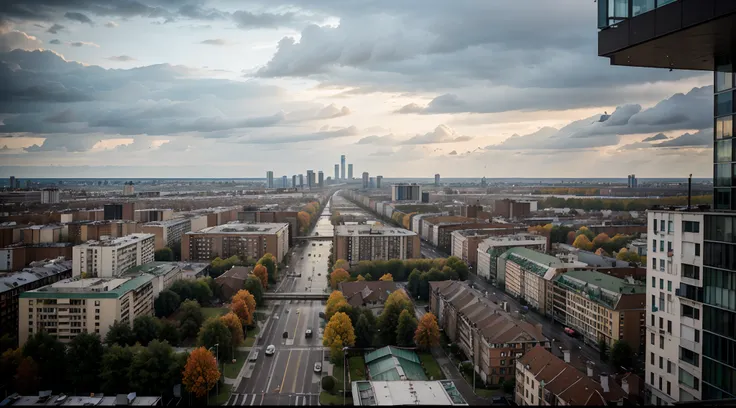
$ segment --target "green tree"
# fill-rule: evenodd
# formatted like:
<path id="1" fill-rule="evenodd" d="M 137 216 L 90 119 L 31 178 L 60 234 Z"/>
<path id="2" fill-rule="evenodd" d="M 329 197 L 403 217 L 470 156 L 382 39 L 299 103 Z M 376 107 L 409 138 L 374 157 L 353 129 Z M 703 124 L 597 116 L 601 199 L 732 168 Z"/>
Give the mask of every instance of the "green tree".
<path id="1" fill-rule="evenodd" d="M 140 395 L 170 395 L 175 384 L 172 369 L 177 364 L 172 347 L 168 344 L 154 339 L 146 348 L 141 347 L 139 351 L 134 355 L 130 368 L 130 375 L 129 380 L 131 388 Z"/>
<path id="2" fill-rule="evenodd" d="M 195 299 L 202 305 L 206 305 L 210 302 L 214 295 L 212 290 L 207 280 L 201 278 L 196 280 L 192 286 L 192 291 Z"/>
<path id="3" fill-rule="evenodd" d="M 24 357 L 31 357 L 38 366 L 38 375 L 40 378 L 40 385 L 42 389 L 63 389 L 65 385 L 65 381 L 68 377 L 66 368 L 68 367 L 66 356 L 66 347 L 58 340 L 45 332 L 38 332 L 29 338 L 23 347 L 23 353 Z"/>
<path id="4" fill-rule="evenodd" d="M 98 390 L 99 384 L 100 366 L 103 355 L 103 348 L 101 340 L 97 333 L 80 333 L 71 340 L 67 349 L 67 355 L 69 363 L 68 368 L 69 377 L 73 387 L 77 393 L 81 393 L 94 392 Z"/>
<path id="5" fill-rule="evenodd" d="M 257 263 L 266 267 L 268 274 L 268 279 L 270 283 L 275 283 L 277 279 L 277 271 L 275 259 L 273 255 L 267 252 Z"/>
<path id="6" fill-rule="evenodd" d="M 164 261 L 169 262 L 174 261 L 174 254 L 172 249 L 167 247 L 165 247 L 154 252 L 154 260 L 157 261 Z"/>
<path id="7" fill-rule="evenodd" d="M 614 341 L 614 343 L 610 351 L 610 359 L 612 364 L 617 370 L 622 367 L 627 370 L 632 368 L 634 360 L 634 351 L 631 347 L 627 342 L 620 340 Z"/>
<path id="8" fill-rule="evenodd" d="M 9 349 L 13 349 L 17 347 L 17 338 L 13 335 L 7 333 L 0 336 L 0 353 L 2 353 L 8 350 Z"/>
<path id="9" fill-rule="evenodd" d="M 263 290 L 261 282 L 256 276 L 250 275 L 244 284 L 244 289 L 249 291 L 254 297 L 257 306 L 259 307 L 263 305 Z"/>
<path id="10" fill-rule="evenodd" d="M 160 327 L 160 323 L 158 319 L 152 316 L 142 315 L 134 319 L 133 326 L 133 330 L 137 342 L 144 346 L 146 346 L 153 340 L 158 338 Z"/>
<path id="11" fill-rule="evenodd" d="M 605 340 L 604 339 L 600 339 L 598 343 L 599 355 L 601 361 L 608 361 L 608 346 Z"/>
<path id="12" fill-rule="evenodd" d="M 26 357 L 21 360 L 16 372 L 14 386 L 15 390 L 22 394 L 28 395 L 39 391 L 39 368 L 37 363 L 30 357 Z"/>
<path id="13" fill-rule="evenodd" d="M 346 303 L 339 305 L 335 312 L 342 312 L 348 315 L 352 324 L 355 328 L 355 326 L 360 315 L 360 310 L 351 306 L 351 305 Z"/>
<path id="14" fill-rule="evenodd" d="M 421 276 L 421 272 L 417 269 L 414 269 L 409 275 L 407 284 L 407 288 L 409 292 L 412 297 L 417 297 L 419 294 L 419 288 Z"/>
<path id="15" fill-rule="evenodd" d="M 449 267 L 455 271 L 458 275 L 460 280 L 467 280 L 469 271 L 467 264 L 459 258 L 454 256 L 450 256 L 447 260 L 445 265 Z"/>
<path id="16" fill-rule="evenodd" d="M 389 295 L 384 305 L 384 309 L 378 319 L 378 327 L 380 331 L 380 337 L 383 345 L 391 345 L 395 344 L 397 337 L 397 326 L 401 312 L 405 310 L 412 311 L 413 305 L 403 290 L 397 290 Z"/>
<path id="17" fill-rule="evenodd" d="M 396 331 L 397 335 L 396 344 L 403 347 L 409 347 L 414 345 L 414 337 L 418 324 L 417 320 L 412 313 L 405 309 L 400 313 Z"/>
<path id="18" fill-rule="evenodd" d="M 115 321 L 110 327 L 104 341 L 106 345 L 111 346 L 115 344 L 122 346 L 126 346 L 135 344 L 135 336 L 130 326 L 127 322 Z"/>
<path id="19" fill-rule="evenodd" d="M 197 344 L 207 349 L 212 348 L 214 349 L 215 344 L 219 344 L 217 352 L 218 351 L 220 360 L 230 360 L 232 357 L 232 339 L 230 330 L 222 321 L 219 317 L 214 317 L 206 320 L 199 332 L 197 340 Z"/>
<path id="20" fill-rule="evenodd" d="M 190 338 L 196 336 L 204 320 L 204 316 L 200 304 L 195 300 L 187 300 L 181 303 L 178 316 L 179 320 L 179 328 L 183 338 Z"/>
<path id="21" fill-rule="evenodd" d="M 10 385 L 15 377 L 19 366 L 24 358 L 20 348 L 14 349 L 10 348 L 3 352 L 0 358 L 0 385 Z"/>
<path id="22" fill-rule="evenodd" d="M 122 347 L 118 344 L 114 344 L 105 350 L 102 356 L 100 378 L 102 392 L 108 394 L 117 394 L 130 392 L 131 389 L 129 384 L 130 374 L 130 370 L 133 360 L 135 347 Z"/>
<path id="23" fill-rule="evenodd" d="M 511 379 L 504 381 L 502 388 L 503 388 L 504 393 L 508 394 L 512 394 L 514 393 L 516 380 L 512 377 Z"/>
<path id="24" fill-rule="evenodd" d="M 170 315 L 174 313 L 179 307 L 181 303 L 181 300 L 179 296 L 176 292 L 169 290 L 165 290 L 160 292 L 158 296 L 154 301 L 154 305 L 156 316 L 161 317 L 165 317 Z"/>
<path id="25" fill-rule="evenodd" d="M 168 342 L 171 346 L 178 347 L 180 339 L 180 335 L 179 330 L 176 323 L 163 318 L 160 322 L 160 326 L 158 336 L 158 340 Z"/>
<path id="26" fill-rule="evenodd" d="M 405 270 L 404 261 L 396 259 L 393 259 L 386 262 L 385 267 L 384 274 L 388 273 L 388 274 L 392 275 L 394 281 L 403 281 L 407 278 Z"/>
<path id="27" fill-rule="evenodd" d="M 376 329 L 375 322 L 375 318 L 372 325 L 366 315 L 361 313 L 359 317 L 355 326 L 356 343 L 356 347 L 363 348 L 367 348 L 372 346 L 374 338 L 374 334 Z"/>

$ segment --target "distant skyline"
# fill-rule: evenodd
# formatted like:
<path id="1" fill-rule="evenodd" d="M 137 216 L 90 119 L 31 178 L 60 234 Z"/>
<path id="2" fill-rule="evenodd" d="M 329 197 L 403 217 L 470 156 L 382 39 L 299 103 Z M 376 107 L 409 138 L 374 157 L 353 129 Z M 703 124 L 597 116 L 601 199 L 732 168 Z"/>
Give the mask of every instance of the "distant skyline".
<path id="1" fill-rule="evenodd" d="M 576 0 L 495 0 L 491 2 L 427 0 L 419 8 L 414 1 L 296 0 L 281 2 L 258 0 L 139 0 L 135 9 L 102 0 L 36 0 L 23 4 L 15 2 L 0 8 L 0 91 L 9 96 L 0 101 L 0 176 L 35 177 L 262 177 L 268 169 L 279 175 L 305 174 L 307 168 L 331 174 L 344 153 L 355 172 L 394 177 L 509 177 L 623 177 L 634 172 L 640 177 L 712 177 L 712 73 L 609 66 L 608 59 L 597 57 L 596 3 Z"/>

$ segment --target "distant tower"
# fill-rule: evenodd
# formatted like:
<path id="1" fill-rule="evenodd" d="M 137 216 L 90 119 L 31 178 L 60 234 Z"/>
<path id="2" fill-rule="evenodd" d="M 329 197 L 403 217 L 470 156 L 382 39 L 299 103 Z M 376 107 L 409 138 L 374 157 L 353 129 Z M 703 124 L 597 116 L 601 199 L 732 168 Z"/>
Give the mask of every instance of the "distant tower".
<path id="1" fill-rule="evenodd" d="M 124 183 L 123 191 L 123 195 L 134 195 L 134 185 L 132 181 L 129 181 Z"/>
<path id="2" fill-rule="evenodd" d="M 267 171 L 267 181 L 266 186 L 269 190 L 270 189 L 274 188 L 273 179 L 273 171 Z"/>
<path id="3" fill-rule="evenodd" d="M 353 178 L 353 164 L 348 164 L 348 180 L 352 180 Z"/>
<path id="4" fill-rule="evenodd" d="M 307 187 L 311 189 L 315 187 L 315 175 L 313 170 L 307 170 Z"/>
<path id="5" fill-rule="evenodd" d="M 16 180 L 15 176 L 10 176 L 9 179 L 9 189 L 15 189 L 16 187 Z"/>
<path id="6" fill-rule="evenodd" d="M 382 188 L 381 187 L 383 176 L 380 175 L 376 177 L 376 188 L 378 189 Z"/>
<path id="7" fill-rule="evenodd" d="M 284 188 L 288 188 L 288 178 L 285 174 L 283 177 L 282 175 L 282 187 Z"/>
<path id="8" fill-rule="evenodd" d="M 367 172 L 363 172 L 362 174 L 362 178 L 363 188 L 366 189 L 369 187 L 369 173 Z"/>
<path id="9" fill-rule="evenodd" d="M 434 182 L 435 186 L 439 186 L 440 184 L 440 174 L 435 174 L 434 177 Z"/>
<path id="10" fill-rule="evenodd" d="M 334 169 L 334 179 L 336 182 L 339 178 L 340 165 L 339 164 L 335 164 Z"/>
<path id="11" fill-rule="evenodd" d="M 299 188 L 303 189 L 304 187 L 304 176 L 303 174 L 299 174 Z"/>
<path id="12" fill-rule="evenodd" d="M 345 171 L 346 160 L 346 156 L 345 155 L 341 155 L 341 178 L 344 179 L 345 179 L 346 174 L 345 176 L 346 169 Z M 350 174 L 352 174 L 351 171 Z M 348 177 L 351 178 L 351 176 Z"/>
<path id="13" fill-rule="evenodd" d="M 298 176 L 294 175 L 292 177 L 292 188 L 297 188 L 297 177 Z"/>
<path id="14" fill-rule="evenodd" d="M 324 187 L 324 174 L 322 171 L 318 171 L 318 185 L 320 188 Z"/>

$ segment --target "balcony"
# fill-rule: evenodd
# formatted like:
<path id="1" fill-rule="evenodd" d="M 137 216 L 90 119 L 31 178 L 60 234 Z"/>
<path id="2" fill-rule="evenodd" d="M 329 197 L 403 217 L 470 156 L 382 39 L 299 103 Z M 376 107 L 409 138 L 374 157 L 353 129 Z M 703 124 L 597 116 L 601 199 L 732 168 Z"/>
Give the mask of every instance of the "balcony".
<path id="1" fill-rule="evenodd" d="M 682 69 L 712 71 L 715 64 L 715 55 L 731 55 L 733 48 L 732 27 L 736 26 L 736 2 L 728 0 L 598 0 L 598 25 L 600 29 L 598 36 L 598 55 L 609 58 L 612 65 Z"/>
<path id="2" fill-rule="evenodd" d="M 684 338 L 680 338 L 680 346 L 687 349 L 695 352 L 699 354 L 701 354 L 702 350 L 702 348 L 701 344 Z"/>

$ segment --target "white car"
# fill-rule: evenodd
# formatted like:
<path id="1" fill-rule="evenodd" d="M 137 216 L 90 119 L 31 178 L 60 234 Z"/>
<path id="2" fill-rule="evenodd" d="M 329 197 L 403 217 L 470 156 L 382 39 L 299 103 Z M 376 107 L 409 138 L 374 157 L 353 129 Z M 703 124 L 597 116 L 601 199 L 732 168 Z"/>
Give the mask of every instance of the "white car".
<path id="1" fill-rule="evenodd" d="M 269 345 L 266 349 L 265 354 L 268 355 L 273 355 L 275 352 L 275 346 L 273 345 Z"/>
<path id="2" fill-rule="evenodd" d="M 316 373 L 320 373 L 322 370 L 322 366 L 320 362 L 316 362 L 314 366 L 314 372 Z"/>

